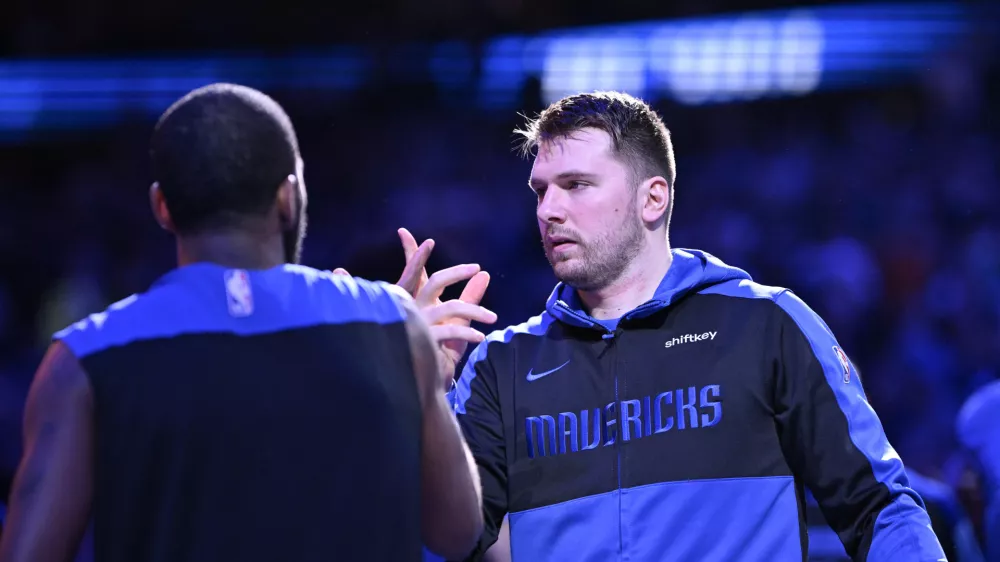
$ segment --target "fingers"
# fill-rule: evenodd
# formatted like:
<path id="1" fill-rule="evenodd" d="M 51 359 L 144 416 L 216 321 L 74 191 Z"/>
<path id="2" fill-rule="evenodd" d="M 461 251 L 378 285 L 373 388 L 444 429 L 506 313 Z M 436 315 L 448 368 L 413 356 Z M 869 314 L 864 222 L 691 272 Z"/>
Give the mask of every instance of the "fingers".
<path id="1" fill-rule="evenodd" d="M 488 272 L 480 271 L 473 276 L 466 285 L 460 297 L 460 300 L 468 303 L 477 304 L 481 303 L 490 282 L 490 276 Z"/>
<path id="2" fill-rule="evenodd" d="M 350 276 L 350 275 L 346 269 L 340 268 L 336 268 L 331 272 L 335 275 L 339 275 Z"/>
<path id="3" fill-rule="evenodd" d="M 428 239 L 418 247 L 411 235 L 410 239 L 413 243 L 413 247 L 412 251 L 406 249 L 406 243 L 404 240 L 404 250 L 406 254 L 407 262 L 399 280 L 396 284 L 403 288 L 409 293 L 414 296 L 421 287 L 421 282 L 426 276 L 425 266 L 434 247 L 434 240 Z"/>
<path id="4" fill-rule="evenodd" d="M 421 308 L 429 306 L 435 302 L 447 287 L 459 282 L 470 279 L 480 271 L 480 266 L 477 264 L 463 264 L 444 269 L 437 272 L 430 276 L 427 282 L 419 291 L 415 298 L 416 301 Z"/>
<path id="5" fill-rule="evenodd" d="M 439 343 L 447 341 L 456 340 L 477 344 L 485 340 L 485 337 L 483 333 L 468 326 L 452 324 L 431 325 L 430 329 L 432 338 Z"/>
<path id="6" fill-rule="evenodd" d="M 413 254 L 417 251 L 418 247 L 416 240 L 410 232 L 405 228 L 400 228 L 397 232 L 402 243 L 406 260 L 409 261 Z"/>
<path id="7" fill-rule="evenodd" d="M 417 252 L 419 248 L 413 235 L 406 228 L 400 228 L 397 232 L 403 246 L 405 258 L 408 266 L 412 262 L 413 255 Z M 417 269 L 420 273 L 410 272 L 410 277 L 407 277 L 407 283 L 414 286 L 412 289 L 408 289 L 411 295 L 415 295 L 426 282 L 428 278 L 426 270 L 426 260 L 425 258 Z M 428 239 L 420 247 L 429 242 L 433 245 L 433 240 Z M 410 281 L 411 277 L 414 281 Z"/>
<path id="8" fill-rule="evenodd" d="M 475 321 L 486 324 L 493 324 L 498 320 L 495 313 L 476 304 L 464 302 L 461 300 L 455 299 L 436 306 L 426 308 L 422 311 L 426 321 L 431 325 L 457 321 L 457 325 L 468 325 L 471 321 Z"/>

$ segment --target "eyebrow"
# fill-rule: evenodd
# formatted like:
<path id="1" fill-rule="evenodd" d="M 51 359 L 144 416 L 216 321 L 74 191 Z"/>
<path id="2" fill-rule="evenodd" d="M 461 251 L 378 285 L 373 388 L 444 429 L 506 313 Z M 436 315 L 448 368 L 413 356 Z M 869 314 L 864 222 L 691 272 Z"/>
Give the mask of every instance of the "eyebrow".
<path id="1" fill-rule="evenodd" d="M 575 170 L 570 170 L 561 173 L 554 177 L 555 180 L 577 179 L 588 180 L 594 180 L 600 177 L 596 174 Z M 528 183 L 529 187 L 534 187 L 535 185 L 544 184 L 545 182 L 541 180 L 533 178 L 530 178 Z"/>

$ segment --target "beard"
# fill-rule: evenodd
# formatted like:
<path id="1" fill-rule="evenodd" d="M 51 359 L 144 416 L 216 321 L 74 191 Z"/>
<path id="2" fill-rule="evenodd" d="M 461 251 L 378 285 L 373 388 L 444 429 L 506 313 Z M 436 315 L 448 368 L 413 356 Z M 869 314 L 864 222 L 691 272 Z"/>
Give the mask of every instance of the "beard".
<path id="1" fill-rule="evenodd" d="M 282 243 L 284 251 L 285 262 L 292 264 L 300 264 L 301 262 L 304 240 L 306 233 L 307 221 L 307 217 L 304 206 L 300 204 L 298 208 L 299 210 L 296 220 L 292 226 L 282 233 Z"/>
<path id="2" fill-rule="evenodd" d="M 571 256 L 555 256 L 551 248 L 545 247 L 546 256 L 558 280 L 578 290 L 587 291 L 595 291 L 608 287 L 620 277 L 640 252 L 642 247 L 644 230 L 637 211 L 633 211 L 630 215 L 625 217 L 620 227 L 593 240 L 585 242 L 575 236 L 571 237 L 577 241 L 575 251 Z"/>

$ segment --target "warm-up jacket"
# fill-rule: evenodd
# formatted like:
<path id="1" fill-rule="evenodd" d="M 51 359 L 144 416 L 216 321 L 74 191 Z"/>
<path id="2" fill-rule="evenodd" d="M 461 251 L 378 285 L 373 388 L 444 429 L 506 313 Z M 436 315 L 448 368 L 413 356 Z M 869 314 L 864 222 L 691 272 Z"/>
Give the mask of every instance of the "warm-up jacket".
<path id="1" fill-rule="evenodd" d="M 921 499 L 910 487 L 901 460 L 887 440 L 877 416 L 866 399 L 858 373 L 826 324 L 791 291 L 755 284 L 746 273 L 697 250 L 673 250 L 673 262 L 652 299 L 612 323 L 588 317 L 571 287 L 557 285 L 541 315 L 489 336 L 472 354 L 452 394 L 455 412 L 480 470 L 487 530 L 471 559 L 476 561 L 493 542 L 504 515 L 509 512 L 512 554 L 515 562 L 571 561 L 686 562 L 803 560 L 808 551 L 804 488 L 815 494 L 825 517 L 855 560 L 920 562 L 944 559 Z"/>
<path id="2" fill-rule="evenodd" d="M 911 486 L 922 497 L 936 536 L 949 562 L 986 562 L 972 522 L 954 491 L 946 484 L 908 469 L 907 474 Z M 815 499 L 807 494 L 807 523 L 809 527 L 809 562 L 846 562 L 850 561 L 838 536 L 827 524 Z"/>

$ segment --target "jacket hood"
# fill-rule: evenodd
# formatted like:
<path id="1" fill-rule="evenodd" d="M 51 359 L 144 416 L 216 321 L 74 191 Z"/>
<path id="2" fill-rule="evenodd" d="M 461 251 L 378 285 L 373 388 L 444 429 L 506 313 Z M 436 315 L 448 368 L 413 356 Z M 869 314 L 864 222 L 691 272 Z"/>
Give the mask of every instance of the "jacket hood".
<path id="1" fill-rule="evenodd" d="M 699 250 L 687 249 L 672 249 L 672 262 L 666 274 L 658 286 L 652 299 L 627 313 L 622 318 L 632 318 L 650 315 L 669 306 L 690 292 L 702 290 L 710 286 L 733 280 L 751 280 L 750 275 L 743 270 L 726 264 L 711 254 Z M 555 319 L 572 325 L 603 330 L 605 329 L 585 311 L 575 289 L 561 282 L 556 285 L 546 303 L 546 309 Z"/>

